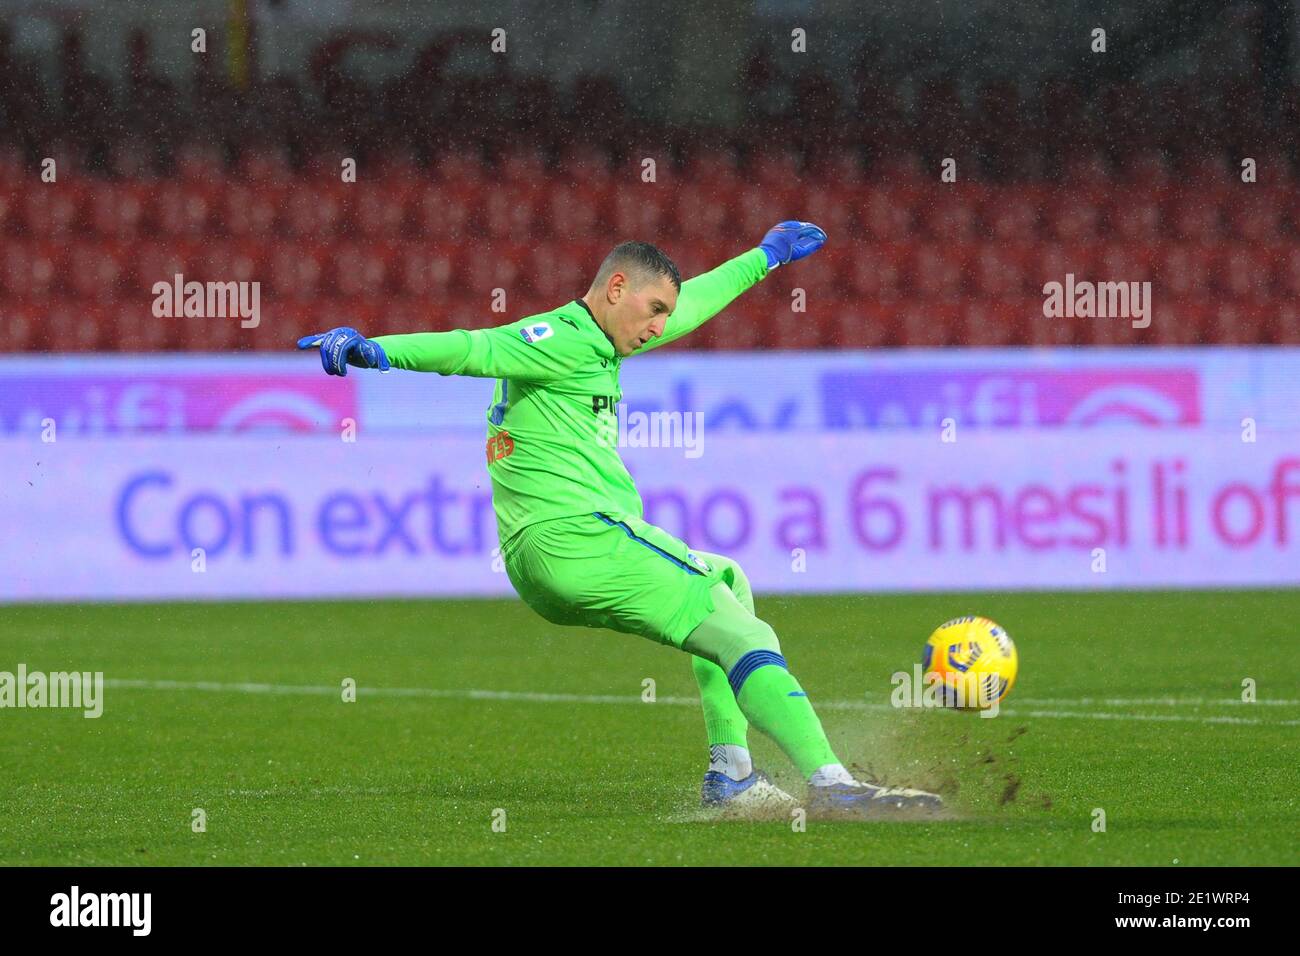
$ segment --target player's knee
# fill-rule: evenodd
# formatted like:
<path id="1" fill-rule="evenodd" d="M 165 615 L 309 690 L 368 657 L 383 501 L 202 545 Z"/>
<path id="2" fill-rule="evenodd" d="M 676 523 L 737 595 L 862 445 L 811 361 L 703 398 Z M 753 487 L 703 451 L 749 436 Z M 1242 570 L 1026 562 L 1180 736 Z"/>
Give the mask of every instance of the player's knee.
<path id="1" fill-rule="evenodd" d="M 753 629 L 752 645 L 749 650 L 764 650 L 779 653 L 781 649 L 778 638 L 773 628 L 762 620 L 755 618 L 756 625 Z"/>
<path id="2" fill-rule="evenodd" d="M 712 661 L 728 671 L 740 660 L 752 652 L 763 651 L 780 654 L 780 644 L 775 632 L 770 625 L 743 609 L 724 583 L 718 583 L 713 588 L 715 611 L 690 634 L 682 649 Z"/>

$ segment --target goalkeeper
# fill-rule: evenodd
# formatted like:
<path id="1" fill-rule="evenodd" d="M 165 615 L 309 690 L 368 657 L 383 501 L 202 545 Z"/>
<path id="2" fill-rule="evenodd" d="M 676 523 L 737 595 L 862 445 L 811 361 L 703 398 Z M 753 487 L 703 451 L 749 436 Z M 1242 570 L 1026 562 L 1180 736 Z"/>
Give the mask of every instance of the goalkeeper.
<path id="1" fill-rule="evenodd" d="M 620 365 L 625 358 L 675 340 L 693 331 L 774 269 L 814 253 L 827 240 L 824 231 L 810 223 L 786 220 L 769 231 L 758 247 L 684 283 L 671 259 L 647 242 L 622 242 L 605 258 L 586 296 L 555 309 L 496 328 L 365 337 L 349 327 L 301 338 L 298 348 L 318 347 L 326 373 L 346 376 L 348 365 L 497 379 L 487 418 L 486 456 L 503 559 L 509 578 L 522 599 L 548 621 L 637 634 L 689 653 L 702 700 L 711 757 L 702 793 L 706 806 L 794 806 L 794 800 L 753 767 L 746 739 L 751 724 L 776 742 L 809 784 L 808 811 L 863 816 L 904 808 L 937 809 L 939 797 L 914 790 L 881 788 L 855 781 L 834 753 L 807 695 L 788 667 L 774 630 L 756 615 L 749 581 L 735 562 L 721 555 L 691 551 L 685 543 L 642 519 L 642 501 L 616 449 Z"/>

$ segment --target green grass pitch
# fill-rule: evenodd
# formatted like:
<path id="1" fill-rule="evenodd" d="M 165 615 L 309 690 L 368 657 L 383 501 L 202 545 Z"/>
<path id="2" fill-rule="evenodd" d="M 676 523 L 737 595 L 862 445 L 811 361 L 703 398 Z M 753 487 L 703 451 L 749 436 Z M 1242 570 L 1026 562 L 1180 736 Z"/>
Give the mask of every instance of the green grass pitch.
<path id="1" fill-rule="evenodd" d="M 103 671 L 108 682 L 102 718 L 65 710 L 0 709 L 0 864 L 298 865 L 471 864 L 1255 865 L 1300 864 L 1300 764 L 1300 657 L 1295 650 L 1300 591 L 759 596 L 758 602 L 844 759 L 881 779 L 944 791 L 957 818 L 930 822 L 810 822 L 802 833 L 785 820 L 719 822 L 702 816 L 697 805 L 706 739 L 686 656 L 635 637 L 549 626 L 517 601 L 417 601 L 0 607 L 0 670 Z M 1020 650 L 1020 678 L 1000 717 L 889 708 L 890 674 L 911 668 L 930 629 L 961 613 L 984 613 L 1008 627 Z M 791 787 L 798 786 L 779 751 L 754 735 L 755 761 Z M 1258 702 L 1240 701 L 1245 678 L 1256 681 Z M 341 700 L 345 677 L 359 685 L 356 703 Z M 642 702 L 644 679 L 655 680 L 655 703 Z M 190 827 L 195 808 L 206 813 L 206 833 Z M 492 828 L 496 810 L 504 810 L 504 833 Z M 1105 832 L 1094 832 L 1097 809 L 1105 812 Z"/>

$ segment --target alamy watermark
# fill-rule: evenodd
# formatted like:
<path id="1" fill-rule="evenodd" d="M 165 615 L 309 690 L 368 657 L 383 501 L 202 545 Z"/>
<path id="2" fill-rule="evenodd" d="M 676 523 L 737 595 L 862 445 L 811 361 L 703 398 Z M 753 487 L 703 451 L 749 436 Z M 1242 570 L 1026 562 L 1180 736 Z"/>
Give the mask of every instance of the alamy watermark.
<path id="1" fill-rule="evenodd" d="M 982 718 L 998 717 L 1001 697 L 1006 688 L 1005 680 L 996 674 L 971 672 L 958 675 L 944 675 L 934 671 L 923 673 L 922 667 L 918 662 L 911 672 L 898 671 L 891 675 L 890 682 L 893 688 L 890 697 L 891 707 L 900 708 L 977 709 Z"/>
<path id="2" fill-rule="evenodd" d="M 257 328 L 260 323 L 260 282 L 254 281 L 203 282 L 193 281 L 186 282 L 182 274 L 176 273 L 171 283 L 160 281 L 154 284 L 151 290 L 154 296 L 152 314 L 158 318 L 227 318 L 238 317 L 242 328 Z"/>
<path id="3" fill-rule="evenodd" d="M 1151 282 L 1125 281 L 1102 282 L 1076 281 L 1074 273 L 1067 273 L 1064 283 L 1053 281 L 1046 283 L 1043 288 L 1044 297 L 1043 314 L 1045 318 L 1129 318 L 1133 328 L 1146 329 L 1151 323 Z"/>
<path id="4" fill-rule="evenodd" d="M 85 718 L 93 719 L 102 716 L 104 676 L 102 672 L 55 672 L 29 671 L 25 664 L 19 663 L 16 672 L 0 671 L 0 708 L 58 708 L 81 709 Z"/>
<path id="5" fill-rule="evenodd" d="M 612 396 L 593 396 L 592 400 L 597 442 L 602 445 L 623 448 L 682 448 L 687 459 L 699 458 L 703 455 L 704 432 L 704 413 L 697 411 L 630 411 L 626 403 L 615 404 Z"/>

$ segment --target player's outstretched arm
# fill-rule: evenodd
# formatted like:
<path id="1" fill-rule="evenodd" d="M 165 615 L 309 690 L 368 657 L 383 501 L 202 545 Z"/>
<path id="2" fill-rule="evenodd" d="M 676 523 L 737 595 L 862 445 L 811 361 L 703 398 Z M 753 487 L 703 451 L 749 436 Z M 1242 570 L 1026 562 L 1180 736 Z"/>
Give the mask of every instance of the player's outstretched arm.
<path id="1" fill-rule="evenodd" d="M 343 327 L 304 337 L 297 342 L 298 349 L 319 348 L 322 365 L 328 374 L 346 376 L 348 367 L 375 368 L 385 372 L 392 368 L 452 375 L 532 381 L 554 381 L 564 377 L 581 363 L 582 347 L 566 334 L 562 325 L 537 348 L 519 334 L 534 319 L 524 319 L 510 325 L 495 328 L 387 335 L 369 339 L 353 328 Z"/>
<path id="2" fill-rule="evenodd" d="M 767 233 L 758 247 L 682 284 L 675 309 L 669 318 L 662 335 L 650 341 L 641 351 L 660 346 L 686 335 L 720 312 L 736 298 L 766 276 L 772 269 L 808 256 L 822 246 L 827 238 L 825 232 L 813 223 L 791 220 L 779 223 Z"/>

